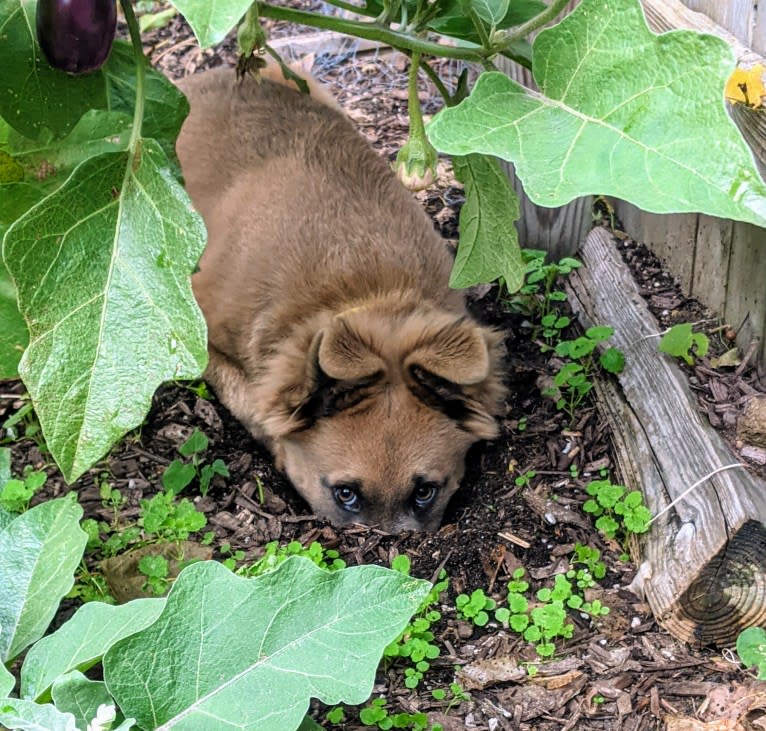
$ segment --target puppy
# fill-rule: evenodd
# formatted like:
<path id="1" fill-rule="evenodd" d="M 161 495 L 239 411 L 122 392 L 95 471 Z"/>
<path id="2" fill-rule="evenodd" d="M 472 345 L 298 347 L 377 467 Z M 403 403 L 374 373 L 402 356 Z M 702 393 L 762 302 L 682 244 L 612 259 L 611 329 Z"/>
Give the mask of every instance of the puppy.
<path id="1" fill-rule="evenodd" d="M 446 505 L 463 478 L 465 454 L 472 443 L 497 436 L 496 416 L 503 400 L 500 334 L 477 324 L 466 312 L 462 294 L 447 287 L 452 258 L 424 212 L 325 92 L 312 83 L 313 96 L 298 93 L 267 72 L 260 82 L 248 77 L 236 84 L 233 71 L 217 70 L 194 75 L 179 84 L 190 100 L 191 110 L 176 147 L 189 193 L 207 226 L 209 240 L 192 285 L 209 327 L 209 361 L 206 378 L 229 410 L 272 451 L 277 463 L 317 514 L 339 524 L 354 522 L 377 525 L 388 531 L 437 529 Z"/>

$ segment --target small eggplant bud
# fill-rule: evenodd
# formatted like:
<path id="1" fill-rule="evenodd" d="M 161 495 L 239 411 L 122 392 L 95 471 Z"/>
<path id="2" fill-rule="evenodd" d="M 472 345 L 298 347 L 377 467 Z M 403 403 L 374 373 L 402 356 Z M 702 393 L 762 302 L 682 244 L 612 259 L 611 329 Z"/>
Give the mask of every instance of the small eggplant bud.
<path id="1" fill-rule="evenodd" d="M 116 29 L 116 0 L 39 0 L 37 4 L 36 20 L 37 34 L 39 45 L 51 66 L 71 74 L 81 74 L 96 70 L 104 63 L 110 52 Z"/>
<path id="2" fill-rule="evenodd" d="M 411 136 L 407 143 L 398 152 L 395 164 L 396 175 L 406 188 L 413 191 L 421 190 L 434 183 L 436 176 L 437 151 L 424 137 L 416 136 Z"/>

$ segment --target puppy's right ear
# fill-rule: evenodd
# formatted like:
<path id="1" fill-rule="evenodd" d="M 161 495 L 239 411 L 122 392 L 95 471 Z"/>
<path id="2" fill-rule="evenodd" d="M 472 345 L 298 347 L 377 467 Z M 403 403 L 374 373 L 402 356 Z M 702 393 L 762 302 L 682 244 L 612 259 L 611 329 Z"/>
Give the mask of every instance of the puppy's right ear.
<path id="1" fill-rule="evenodd" d="M 355 405 L 369 396 L 371 390 L 383 375 L 384 362 L 343 318 L 336 318 L 329 326 L 318 331 L 301 354 L 293 343 L 271 361 L 269 371 L 258 388 L 263 405 L 259 419 L 269 437 L 276 438 L 304 430 L 312 426 L 318 419 L 331 416 Z"/>

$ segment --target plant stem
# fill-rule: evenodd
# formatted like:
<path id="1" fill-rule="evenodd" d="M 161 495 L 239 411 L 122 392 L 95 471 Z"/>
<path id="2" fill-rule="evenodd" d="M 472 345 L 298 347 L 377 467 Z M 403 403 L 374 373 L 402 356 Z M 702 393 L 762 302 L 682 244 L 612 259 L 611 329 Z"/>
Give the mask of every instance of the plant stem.
<path id="1" fill-rule="evenodd" d="M 398 49 L 432 56 L 451 58 L 480 63 L 487 53 L 482 49 L 474 49 L 448 46 L 431 42 L 372 23 L 356 21 L 262 3 L 259 8 L 262 17 L 277 19 L 319 28 L 328 29 L 353 36 L 383 43 Z"/>
<path id="2" fill-rule="evenodd" d="M 502 38 L 505 43 L 509 43 L 515 41 L 525 38 L 532 32 L 549 22 L 559 15 L 566 5 L 569 0 L 551 0 L 550 5 L 543 11 L 533 18 L 512 30 L 504 32 Z"/>
<path id="3" fill-rule="evenodd" d="M 411 59 L 408 82 L 408 99 L 409 133 L 411 138 L 425 139 L 425 134 L 419 98 L 417 81 L 420 64 L 420 54 L 414 51 L 411 55 Z"/>
<path id="4" fill-rule="evenodd" d="M 366 8 L 348 3 L 347 3 L 342 0 L 324 0 L 324 2 L 335 7 L 345 10 L 355 14 L 366 15 L 369 17 L 374 17 L 374 14 L 368 12 Z"/>
<path id="5" fill-rule="evenodd" d="M 426 61 L 421 59 L 420 62 L 420 68 L 422 68 L 431 81 L 436 87 L 447 106 L 453 105 L 454 101 L 447 88 L 437 73 Z"/>
<path id="6" fill-rule="evenodd" d="M 494 53 L 491 42 L 483 22 L 471 5 L 466 3 L 467 8 L 464 9 L 472 23 L 476 31 L 482 46 L 488 53 Z"/>
<path id="7" fill-rule="evenodd" d="M 140 144 L 143 118 L 144 118 L 145 94 L 146 61 L 142 47 L 139 27 L 132 7 L 131 0 L 119 0 L 128 26 L 136 67 L 136 84 L 135 107 L 130 139 L 128 148 L 132 155 L 136 155 Z"/>

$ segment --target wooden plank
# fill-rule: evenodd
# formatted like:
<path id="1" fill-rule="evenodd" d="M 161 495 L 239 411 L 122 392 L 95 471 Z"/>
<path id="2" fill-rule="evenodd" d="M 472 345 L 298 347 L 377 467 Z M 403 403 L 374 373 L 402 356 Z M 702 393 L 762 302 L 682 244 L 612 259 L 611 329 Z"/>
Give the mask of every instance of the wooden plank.
<path id="1" fill-rule="evenodd" d="M 756 16 L 756 4 L 755 0 L 690 0 L 683 0 L 685 5 L 690 9 L 704 14 L 717 24 L 725 28 L 742 42 L 748 46 L 752 47 L 753 33 Z"/>
<path id="2" fill-rule="evenodd" d="M 696 645 L 731 645 L 745 626 L 766 626 L 766 484 L 740 466 L 717 473 L 684 496 L 688 487 L 718 469 L 738 462 L 721 438 L 701 416 L 684 374 L 673 360 L 657 350 L 659 330 L 619 254 L 610 234 L 604 229 L 595 229 L 587 238 L 580 255 L 585 266 L 569 275 L 570 302 L 585 326 L 607 323 L 616 329 L 610 342 L 626 354 L 626 366 L 617 383 L 601 385 L 606 397 L 600 404 L 610 422 L 623 479 L 630 489 L 641 489 L 649 506 L 655 516 L 672 504 L 638 543 L 640 570 L 634 586 L 643 591 L 658 621 L 678 638 Z"/>
<path id="3" fill-rule="evenodd" d="M 694 244 L 693 269 L 689 295 L 696 298 L 723 316 L 726 310 L 732 244 L 734 237 L 734 221 L 703 215 L 699 215 L 694 217 L 697 225 L 696 240 Z"/>
<path id="4" fill-rule="evenodd" d="M 761 5 L 760 9 L 756 9 L 756 18 L 752 41 L 750 45 L 753 50 L 761 55 L 766 56 L 766 9 Z"/>
<path id="5" fill-rule="evenodd" d="M 723 317 L 736 328 L 744 321 L 744 326 L 738 334 L 737 343 L 746 349 L 753 340 L 760 340 L 760 345 L 757 357 L 762 362 L 766 362 L 766 230 L 736 221 L 733 225 L 733 241 L 730 266 L 728 271 L 726 304 L 723 310 Z"/>
<path id="6" fill-rule="evenodd" d="M 615 204 L 626 233 L 636 240 L 648 246 L 661 259 L 668 269 L 679 282 L 683 290 L 688 294 L 693 289 L 693 273 L 694 255 L 697 233 L 697 215 L 666 215 L 646 213 L 628 202 L 621 201 Z"/>

